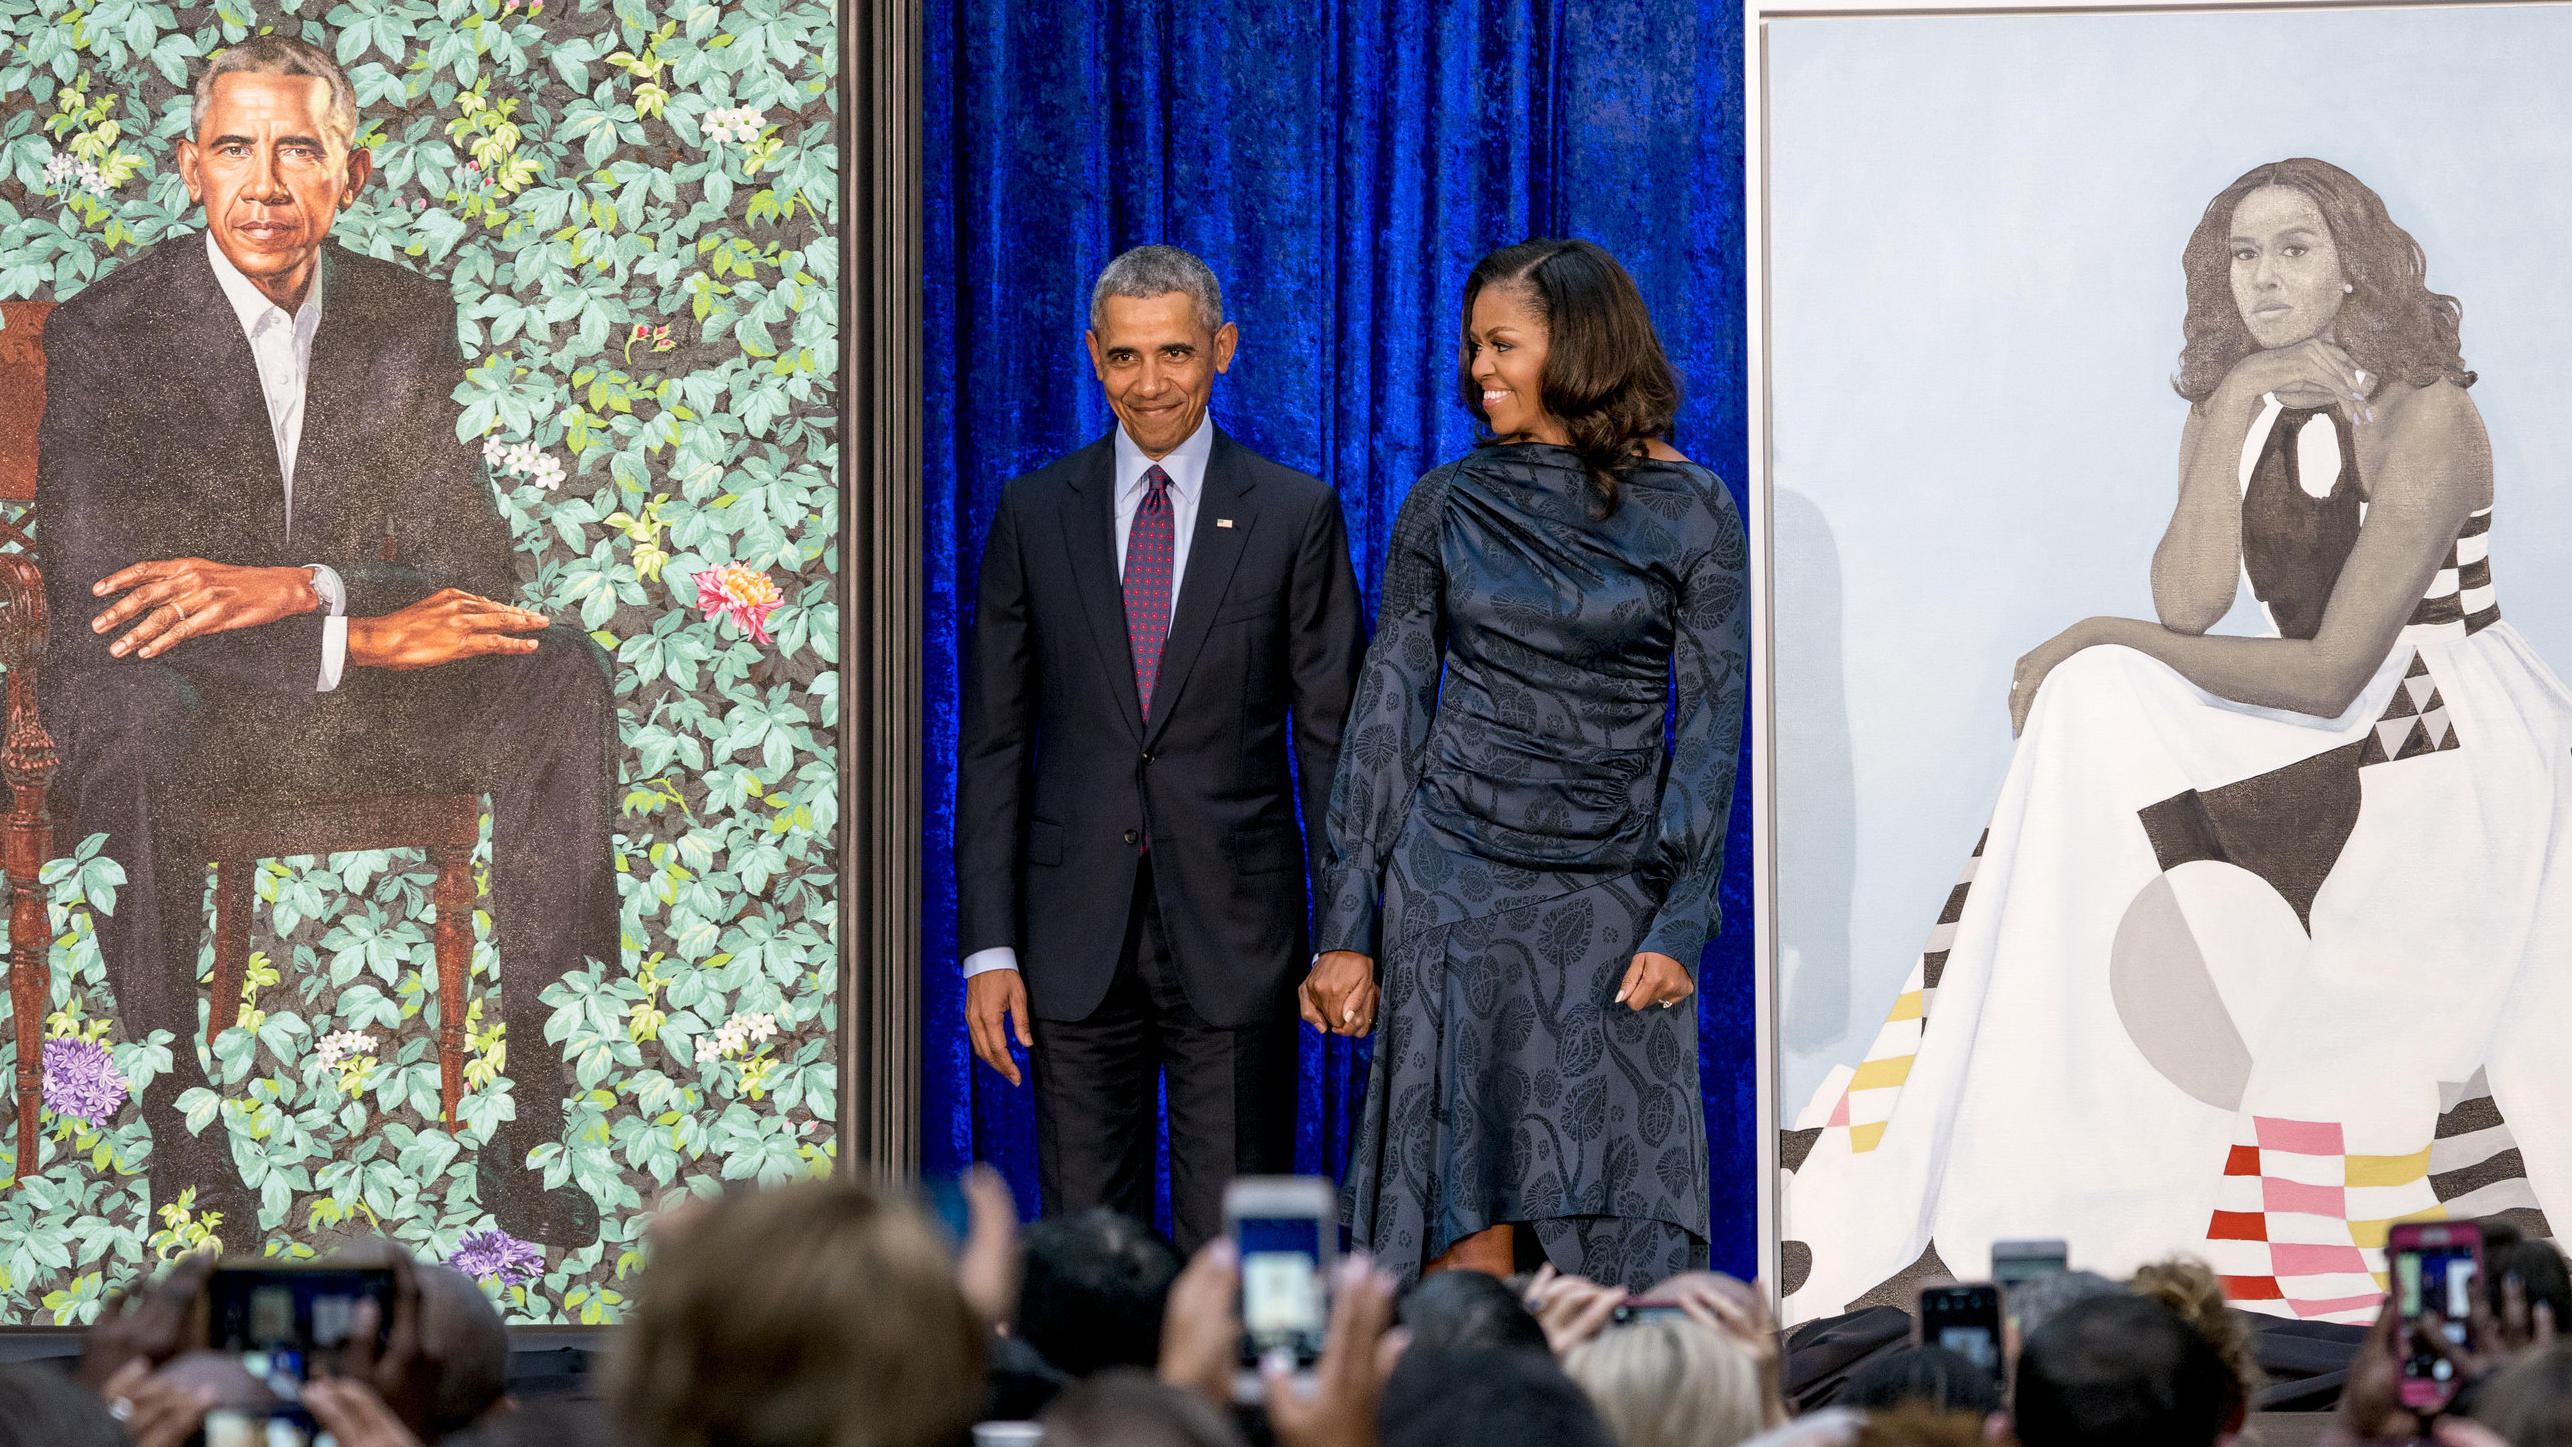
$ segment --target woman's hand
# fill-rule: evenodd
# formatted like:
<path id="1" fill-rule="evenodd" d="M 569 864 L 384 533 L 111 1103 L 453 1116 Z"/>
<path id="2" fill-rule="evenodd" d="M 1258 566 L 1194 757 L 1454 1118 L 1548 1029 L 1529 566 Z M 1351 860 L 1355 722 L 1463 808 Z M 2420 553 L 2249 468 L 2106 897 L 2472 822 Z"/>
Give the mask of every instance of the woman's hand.
<path id="1" fill-rule="evenodd" d="M 2221 386 L 2235 402 L 2248 403 L 2265 394 L 2274 394 L 2283 406 L 2307 408 L 2337 405 L 2348 409 L 2354 421 L 2372 421 L 2368 399 L 2383 380 L 2358 367 L 2343 348 L 2316 337 L 2284 348 L 2251 353 L 2236 364 Z"/>
<path id="2" fill-rule="evenodd" d="M 1364 1037 L 1371 1032 L 1380 998 L 1371 957 L 1355 951 L 1335 950 L 1321 953 L 1298 993 L 1301 1018 L 1320 1031 L 1352 1037 Z"/>
<path id="3" fill-rule="evenodd" d="M 1635 1012 L 1653 1006 L 1672 1007 L 1695 994 L 1695 987 L 1685 968 L 1674 957 L 1646 951 L 1636 954 L 1625 975 L 1615 1000 Z"/>
<path id="4" fill-rule="evenodd" d="M 2008 700 L 2013 737 L 2022 732 L 2034 701 L 2045 679 L 2055 668 L 2078 652 L 2103 641 L 2099 635 L 2100 619 L 2088 619 L 2075 624 L 2020 658 L 2015 666 Z"/>
<path id="5" fill-rule="evenodd" d="M 1242 1327 L 1236 1307 L 1239 1277 L 1236 1249 L 1230 1236 L 1217 1236 L 1203 1246 L 1174 1281 L 1167 1296 L 1158 1375 L 1164 1384 L 1198 1393 L 1222 1411 L 1231 1409 Z"/>
<path id="6" fill-rule="evenodd" d="M 1595 1336 L 1609 1324 L 1617 1307 L 1629 1300 L 1625 1289 L 1593 1282 L 1584 1277 L 1559 1275 L 1550 1263 L 1540 1268 L 1525 1292 L 1524 1304 L 1537 1319 L 1552 1351 L 1558 1358 Z"/>
<path id="7" fill-rule="evenodd" d="M 1782 1394 L 1782 1352 L 1779 1336 L 1764 1293 L 1755 1285 L 1713 1272 L 1688 1272 L 1663 1282 L 1648 1294 L 1654 1300 L 1675 1301 L 1687 1317 L 1734 1342 L 1750 1357 L 1757 1371 L 1763 1397 L 1763 1423 L 1769 1429 L 1785 1424 L 1789 1416 Z"/>

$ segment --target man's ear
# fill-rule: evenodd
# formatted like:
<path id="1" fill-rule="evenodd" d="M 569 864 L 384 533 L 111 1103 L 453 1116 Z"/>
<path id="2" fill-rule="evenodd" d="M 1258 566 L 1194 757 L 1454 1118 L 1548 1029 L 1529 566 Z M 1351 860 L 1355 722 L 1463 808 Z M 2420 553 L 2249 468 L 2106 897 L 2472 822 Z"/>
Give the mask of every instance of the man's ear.
<path id="1" fill-rule="evenodd" d="M 1104 385 L 1105 379 L 1105 370 L 1101 343 L 1094 329 L 1085 329 L 1084 334 L 1085 345 L 1096 376 Z"/>
<path id="2" fill-rule="evenodd" d="M 177 154 L 178 170 L 193 205 L 203 202 L 202 154 L 193 138 L 183 138 L 178 143 Z"/>
<path id="3" fill-rule="evenodd" d="M 341 194 L 339 205 L 344 210 L 367 183 L 375 171 L 370 150 L 361 148 L 350 151 L 346 163 L 346 181 Z"/>
<path id="4" fill-rule="evenodd" d="M 1238 332 L 1235 324 L 1228 320 L 1217 332 L 1214 339 L 1214 352 L 1215 370 L 1219 373 L 1227 372 L 1236 350 L 1238 342 Z"/>

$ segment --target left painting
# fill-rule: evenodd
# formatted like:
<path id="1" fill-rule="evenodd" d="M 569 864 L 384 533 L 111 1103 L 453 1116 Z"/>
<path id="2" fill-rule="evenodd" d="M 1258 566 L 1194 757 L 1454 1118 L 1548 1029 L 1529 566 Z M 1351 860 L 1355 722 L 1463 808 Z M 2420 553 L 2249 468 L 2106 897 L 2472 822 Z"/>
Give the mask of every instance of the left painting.
<path id="1" fill-rule="evenodd" d="M 837 1101 L 839 31 L 831 5 L 783 0 L 364 0 L 328 8 L 23 0 L 0 6 L 0 652 L 8 668 L 5 848 L 14 899 L 1 1049 L 0 1326 L 72 1326 L 156 1262 L 205 1245 L 297 1259 L 376 1235 L 476 1275 L 516 1322 L 602 1323 L 616 1316 L 650 1216 L 678 1194 L 835 1170 Z"/>

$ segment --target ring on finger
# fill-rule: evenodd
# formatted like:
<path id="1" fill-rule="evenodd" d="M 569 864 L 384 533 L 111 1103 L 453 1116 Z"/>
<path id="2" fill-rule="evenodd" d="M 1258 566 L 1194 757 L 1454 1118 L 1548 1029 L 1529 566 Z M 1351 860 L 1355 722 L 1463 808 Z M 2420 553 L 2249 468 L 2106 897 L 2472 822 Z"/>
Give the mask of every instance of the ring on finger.
<path id="1" fill-rule="evenodd" d="M 120 1396 L 108 1404 L 108 1411 L 111 1417 L 120 1422 L 127 1422 L 133 1417 L 135 1410 L 133 1402 L 128 1398 Z"/>
<path id="2" fill-rule="evenodd" d="M 183 623 L 188 617 L 183 607 L 176 599 L 171 599 L 168 605 Z"/>

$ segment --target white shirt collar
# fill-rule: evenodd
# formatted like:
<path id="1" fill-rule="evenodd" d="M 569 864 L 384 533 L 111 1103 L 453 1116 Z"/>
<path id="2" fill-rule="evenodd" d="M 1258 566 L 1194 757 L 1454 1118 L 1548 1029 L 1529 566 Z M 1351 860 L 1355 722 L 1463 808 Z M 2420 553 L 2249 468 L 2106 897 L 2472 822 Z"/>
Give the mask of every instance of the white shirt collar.
<path id="1" fill-rule="evenodd" d="M 1146 456 L 1120 423 L 1115 432 L 1114 452 L 1119 499 L 1139 498 L 1145 490 L 1145 474 L 1154 464 L 1160 466 L 1169 479 L 1171 488 L 1184 499 L 1193 500 L 1198 494 L 1209 459 L 1215 431 L 1209 411 L 1195 431 L 1167 455 L 1157 460 Z"/>
<path id="2" fill-rule="evenodd" d="M 246 336 L 255 338 L 263 327 L 286 314 L 227 258 L 209 230 L 206 234 L 206 248 L 216 279 L 233 309 Z M 308 341 L 319 320 L 322 302 L 322 269 L 317 261 L 303 302 L 291 319 L 299 340 Z"/>

